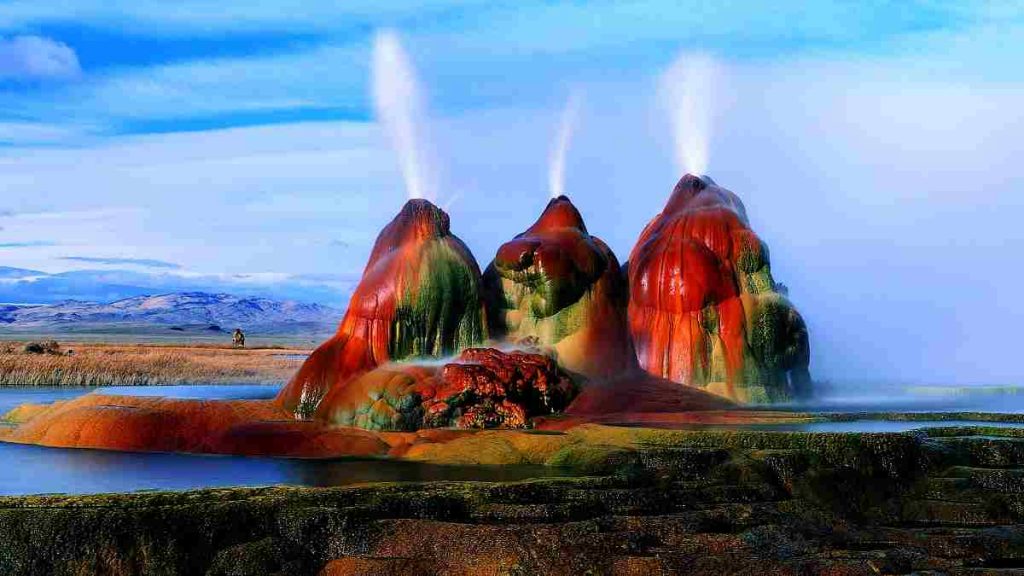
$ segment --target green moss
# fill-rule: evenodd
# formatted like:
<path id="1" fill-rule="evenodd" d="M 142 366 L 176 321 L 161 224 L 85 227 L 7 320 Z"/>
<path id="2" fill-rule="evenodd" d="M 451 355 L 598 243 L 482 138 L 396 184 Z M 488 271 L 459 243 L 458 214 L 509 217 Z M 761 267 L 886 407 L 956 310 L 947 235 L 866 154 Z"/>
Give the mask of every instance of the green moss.
<path id="1" fill-rule="evenodd" d="M 774 292 L 775 284 L 771 274 L 769 253 L 768 246 L 753 236 L 744 236 L 739 255 L 735 263 L 737 285 L 741 293 L 752 294 L 761 294 Z"/>
<path id="2" fill-rule="evenodd" d="M 491 296 L 491 321 L 497 332 L 508 335 L 513 341 L 533 337 L 542 345 L 553 346 L 565 338 L 579 331 L 589 320 L 587 313 L 590 308 L 591 292 L 582 290 L 578 300 L 556 307 L 551 304 L 557 296 L 556 284 L 570 282 L 550 279 L 537 271 L 529 282 L 518 282 L 498 276 L 493 271 L 496 296 Z M 514 325 L 510 324 L 508 312 L 513 310 L 517 312 Z"/>
<path id="3" fill-rule="evenodd" d="M 628 449 L 616 446 L 578 442 L 574 442 L 565 445 L 546 460 L 544 465 L 570 468 L 580 473 L 589 474 L 607 472 L 622 463 L 625 456 L 631 453 Z"/>
<path id="4" fill-rule="evenodd" d="M 849 573 L 955 572 L 964 568 L 1014 567 L 1024 555 L 1021 452 L 1019 439 L 969 436 L 933 438 L 920 434 L 831 434 L 658 430 L 590 425 L 571 430 L 567 435 L 481 432 L 468 457 L 490 444 L 494 453 L 527 454 L 552 464 L 570 465 L 594 476 L 495 483 L 463 482 L 383 483 L 341 488 L 237 488 L 185 492 L 0 498 L 0 574 L 314 574 L 335 558 L 367 558 L 374 567 L 392 567 L 396 557 L 423 573 L 446 573 L 470 566 L 480 570 L 515 565 L 525 573 L 604 573 L 627 569 L 648 574 L 652 565 L 635 559 L 659 558 L 667 571 L 682 573 Z"/>
<path id="5" fill-rule="evenodd" d="M 744 353 L 743 377 L 739 387 L 744 388 L 749 402 L 777 402 L 790 400 L 795 396 L 803 396 L 809 392 L 810 379 L 807 367 L 809 360 L 809 348 L 807 330 L 803 320 L 786 298 L 776 293 L 768 293 L 744 297 L 744 305 L 747 309 L 746 346 Z"/>
<path id="6" fill-rule="evenodd" d="M 441 357 L 454 354 L 465 348 L 479 344 L 486 339 L 479 274 L 473 263 L 467 262 L 457 250 L 446 242 L 432 242 L 422 255 L 419 284 L 401 296 L 394 315 L 389 352 L 391 358 L 398 360 L 410 357 Z"/>
<path id="7" fill-rule="evenodd" d="M 389 390 L 370 395 L 366 402 L 357 406 L 354 410 L 337 411 L 331 414 L 332 423 L 344 426 L 349 426 L 378 431 L 414 431 L 422 427 L 424 413 L 421 396 L 414 392 L 403 392 Z"/>

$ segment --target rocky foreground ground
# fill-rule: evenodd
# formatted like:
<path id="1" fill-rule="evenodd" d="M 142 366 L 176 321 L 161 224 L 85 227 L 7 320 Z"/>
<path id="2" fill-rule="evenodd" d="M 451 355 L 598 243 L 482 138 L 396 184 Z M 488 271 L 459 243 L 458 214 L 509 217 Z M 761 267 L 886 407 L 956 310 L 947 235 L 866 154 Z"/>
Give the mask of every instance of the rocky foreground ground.
<path id="1" fill-rule="evenodd" d="M 683 431 L 596 427 L 560 463 L 572 466 L 580 476 L 502 484 L 462 483 L 379 484 L 342 488 L 244 488 L 173 493 L 0 498 L 0 574 L 726 574 L 1024 574 L 1024 431 L 1004 428 L 946 428 L 914 433 L 861 434 Z"/>

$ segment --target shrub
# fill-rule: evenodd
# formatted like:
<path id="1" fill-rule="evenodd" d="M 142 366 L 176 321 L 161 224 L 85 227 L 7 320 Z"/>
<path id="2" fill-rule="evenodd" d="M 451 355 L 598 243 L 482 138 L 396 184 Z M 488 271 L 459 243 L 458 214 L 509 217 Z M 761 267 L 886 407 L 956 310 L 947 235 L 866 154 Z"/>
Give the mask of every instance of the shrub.
<path id="1" fill-rule="evenodd" d="M 27 354 L 50 354 L 57 355 L 61 354 L 59 343 L 53 340 L 43 342 L 28 342 L 23 348 L 23 352 Z"/>

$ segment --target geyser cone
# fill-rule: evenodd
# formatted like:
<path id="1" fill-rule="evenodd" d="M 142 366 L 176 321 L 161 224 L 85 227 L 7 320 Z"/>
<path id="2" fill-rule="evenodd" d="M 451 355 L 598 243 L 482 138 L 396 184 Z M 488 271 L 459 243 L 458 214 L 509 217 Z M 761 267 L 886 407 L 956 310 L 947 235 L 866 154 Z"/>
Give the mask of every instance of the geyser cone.
<path id="1" fill-rule="evenodd" d="M 770 270 L 768 248 L 750 228 L 742 201 L 733 193 L 715 184 L 712 180 L 687 174 L 679 181 L 664 208 L 645 228 L 631 253 L 629 264 L 629 324 L 640 365 L 649 373 L 744 402 L 780 401 L 807 394 L 810 381 L 808 373 L 809 347 L 806 326 L 797 311 L 777 289 Z"/>
<path id="2" fill-rule="evenodd" d="M 351 298 L 348 310 L 335 335 L 315 351 L 279 395 L 278 400 L 285 408 L 300 417 L 309 417 L 328 393 L 358 375 L 388 361 L 412 357 L 443 357 L 483 341 L 486 335 L 481 296 L 479 267 L 466 245 L 450 232 L 448 215 L 427 200 L 415 199 L 407 202 L 395 219 L 386 226 L 377 238 L 361 280 Z"/>
<path id="3" fill-rule="evenodd" d="M 561 366 L 586 376 L 607 376 L 628 370 L 636 364 L 626 326 L 626 287 L 618 260 L 605 243 L 589 234 L 580 213 L 568 198 L 561 196 L 551 200 L 537 221 L 523 233 L 501 247 L 484 276 L 488 299 L 488 322 L 492 333 L 512 341 L 530 340 L 553 350 Z"/>

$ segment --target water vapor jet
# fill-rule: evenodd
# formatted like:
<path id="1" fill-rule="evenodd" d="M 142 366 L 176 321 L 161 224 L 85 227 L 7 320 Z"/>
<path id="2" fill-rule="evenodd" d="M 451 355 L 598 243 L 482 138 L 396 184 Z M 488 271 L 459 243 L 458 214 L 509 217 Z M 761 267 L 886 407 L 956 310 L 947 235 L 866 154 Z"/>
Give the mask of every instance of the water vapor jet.
<path id="1" fill-rule="evenodd" d="M 715 89 L 721 78 L 721 69 L 717 61 L 707 54 L 695 53 L 683 53 L 678 56 L 660 78 L 659 96 L 670 116 L 675 150 L 675 161 L 680 172 L 698 175 L 706 174 L 708 169 L 712 117 L 714 112 L 713 101 L 716 96 Z"/>
<path id="2" fill-rule="evenodd" d="M 426 140 L 424 135 L 425 119 L 423 97 L 415 72 L 400 42 L 397 33 L 391 30 L 382 30 L 377 33 L 374 43 L 372 67 L 372 95 L 377 119 L 383 126 L 398 156 L 407 192 L 410 199 L 424 198 L 433 201 L 436 195 L 428 176 L 424 145 Z"/>
<path id="3" fill-rule="evenodd" d="M 565 164 L 567 152 L 570 145 L 572 136 L 578 123 L 579 112 L 582 101 L 582 97 L 579 91 L 574 90 L 570 94 L 561 115 L 558 133 L 550 154 L 548 180 L 551 199 L 564 195 L 565 189 Z"/>

